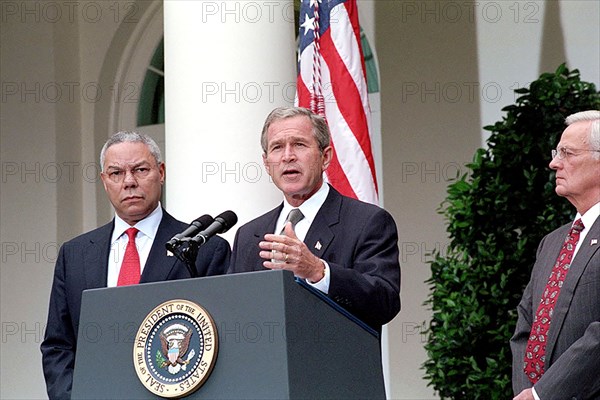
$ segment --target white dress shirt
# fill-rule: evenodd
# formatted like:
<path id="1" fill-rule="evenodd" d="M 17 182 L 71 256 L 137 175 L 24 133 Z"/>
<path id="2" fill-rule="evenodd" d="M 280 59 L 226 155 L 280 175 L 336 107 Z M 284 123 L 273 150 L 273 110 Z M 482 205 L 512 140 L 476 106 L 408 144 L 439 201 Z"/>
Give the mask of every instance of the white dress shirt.
<path id="1" fill-rule="evenodd" d="M 600 202 L 598 202 L 587 211 L 582 217 L 578 212 L 575 218 L 575 221 L 580 218 L 581 218 L 584 228 L 580 233 L 580 237 L 575 249 L 573 258 L 574 258 L 582 244 L 585 243 L 585 239 L 595 221 L 600 215 Z"/>

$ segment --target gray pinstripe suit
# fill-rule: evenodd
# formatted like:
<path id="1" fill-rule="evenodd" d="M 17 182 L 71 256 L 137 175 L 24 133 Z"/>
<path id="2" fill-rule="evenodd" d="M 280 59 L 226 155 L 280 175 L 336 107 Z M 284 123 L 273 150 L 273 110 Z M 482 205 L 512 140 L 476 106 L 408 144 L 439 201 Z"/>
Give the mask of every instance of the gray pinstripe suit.
<path id="1" fill-rule="evenodd" d="M 563 399 L 600 399 L 600 217 L 598 217 L 584 239 L 570 267 L 559 296 L 553 315 L 547 339 L 545 373 L 535 386 L 535 390 L 542 400 Z M 540 243 L 530 281 L 526 288 L 518 308 L 518 320 L 515 333 L 510 342 L 513 356 L 513 390 L 515 395 L 532 385 L 523 370 L 524 355 L 535 311 L 538 305 L 552 268 L 571 225 L 569 224 L 559 228 L 546 236 Z"/>

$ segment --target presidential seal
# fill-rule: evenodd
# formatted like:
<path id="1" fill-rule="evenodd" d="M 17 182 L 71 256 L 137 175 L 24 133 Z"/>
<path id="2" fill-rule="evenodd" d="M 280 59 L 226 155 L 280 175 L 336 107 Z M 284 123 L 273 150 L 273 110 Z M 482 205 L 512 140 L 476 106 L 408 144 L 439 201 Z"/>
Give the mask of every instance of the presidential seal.
<path id="1" fill-rule="evenodd" d="M 179 299 L 162 303 L 149 313 L 140 325 L 135 338 L 133 353 L 133 361 L 137 375 L 141 383 L 152 393 L 163 398 L 177 398 L 185 396 L 193 392 L 203 385 L 208 378 L 215 364 L 218 348 L 218 337 L 214 321 L 205 309 L 199 305 L 189 301 Z"/>

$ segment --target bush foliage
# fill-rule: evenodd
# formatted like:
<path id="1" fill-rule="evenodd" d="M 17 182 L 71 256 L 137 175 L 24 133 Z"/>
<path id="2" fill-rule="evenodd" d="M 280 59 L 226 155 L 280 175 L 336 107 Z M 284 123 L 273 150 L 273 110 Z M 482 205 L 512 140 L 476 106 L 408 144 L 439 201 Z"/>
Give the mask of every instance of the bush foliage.
<path id="1" fill-rule="evenodd" d="M 574 210 L 568 201 L 557 196 L 554 191 L 554 173 L 548 167 L 551 156 L 551 150 L 555 148 L 565 127 L 564 118 L 574 112 L 600 108 L 600 97 L 593 83 L 581 82 L 578 70 L 569 71 L 563 63 L 554 73 L 544 73 L 527 88 L 517 89 L 516 104 L 505 107 L 503 120 L 483 128 L 491 132 L 486 149 L 479 149 L 468 166 L 469 172 L 449 185 L 447 197 L 440 210 L 447 222 L 447 231 L 451 241 L 445 255 L 436 252 L 431 263 L 432 277 L 426 282 L 432 287 L 427 303 L 434 313 L 428 331 L 428 340 L 425 346 L 429 358 L 423 366 L 430 384 L 443 399 L 512 399 L 511 380 L 511 354 L 509 344 L 516 322 L 516 308 L 530 275 L 539 241 L 543 236 L 574 217 Z"/>

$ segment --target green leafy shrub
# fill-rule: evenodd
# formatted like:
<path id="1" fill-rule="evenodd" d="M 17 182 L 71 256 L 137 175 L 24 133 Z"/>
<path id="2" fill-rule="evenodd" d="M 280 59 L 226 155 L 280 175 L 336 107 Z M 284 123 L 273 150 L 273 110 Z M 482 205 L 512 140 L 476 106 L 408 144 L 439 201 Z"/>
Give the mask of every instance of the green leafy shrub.
<path id="1" fill-rule="evenodd" d="M 432 290 L 426 303 L 432 308 L 433 316 L 428 331 L 428 340 L 425 346 L 429 358 L 423 366 L 430 384 L 443 399 L 512 399 L 511 380 L 511 356 L 509 341 L 516 323 L 516 308 L 530 275 L 539 241 L 544 235 L 570 220 L 574 215 L 574 209 L 567 200 L 557 196 L 554 191 L 554 173 L 548 167 L 551 157 L 551 150 L 555 148 L 565 127 L 563 118 L 575 112 L 600 108 L 600 97 L 593 83 L 581 82 L 578 70 L 569 71 L 563 63 L 554 73 L 544 73 L 527 88 L 518 89 L 516 104 L 503 108 L 505 115 L 501 121 L 483 128 L 491 132 L 486 149 L 479 149 L 468 166 L 469 172 L 449 185 L 447 197 L 440 210 L 447 221 L 447 230 L 451 242 L 445 255 L 436 252 L 431 263 L 432 277 L 427 281 Z"/>

